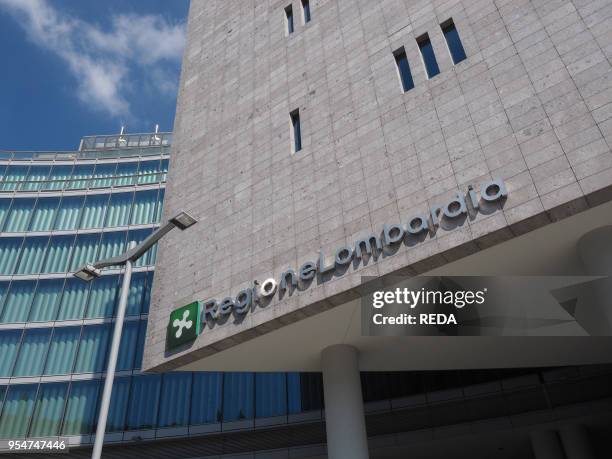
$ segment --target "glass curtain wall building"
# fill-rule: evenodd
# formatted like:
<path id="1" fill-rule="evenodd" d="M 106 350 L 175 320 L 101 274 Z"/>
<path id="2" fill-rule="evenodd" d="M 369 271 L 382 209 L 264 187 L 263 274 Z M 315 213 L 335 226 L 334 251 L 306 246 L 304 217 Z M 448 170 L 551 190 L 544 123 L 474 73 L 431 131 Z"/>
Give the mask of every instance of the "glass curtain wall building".
<path id="1" fill-rule="evenodd" d="M 106 269 L 100 279 L 88 284 L 72 277 L 72 273 L 85 262 L 117 255 L 132 241 L 140 242 L 159 226 L 162 211 L 171 133 L 137 135 L 86 137 L 77 152 L 0 152 L 0 356 L 0 438 L 14 438 L 69 436 L 74 444 L 86 444 L 92 441 L 106 360 L 121 282 L 119 269 Z M 221 428 L 221 424 L 229 425 L 259 418 L 275 418 L 312 410 L 320 418 L 321 392 L 319 375 L 187 373 L 144 375 L 140 370 L 156 253 L 154 248 L 136 264 L 130 292 L 107 430 L 115 440 L 128 439 L 132 430 L 147 438 Z"/>
<path id="2" fill-rule="evenodd" d="M 105 366 L 119 293 L 121 272 L 117 269 L 105 269 L 102 277 L 88 284 L 71 276 L 82 263 L 119 254 L 132 241 L 140 241 L 160 225 L 171 139 L 168 133 L 83 138 L 79 151 L 53 153 L 0 152 L 0 439 L 68 437 L 77 457 L 86 457 L 93 441 Z M 186 372 L 147 374 L 140 372 L 152 281 L 154 277 L 156 253 L 154 248 L 135 266 L 107 428 L 109 442 L 133 442 L 143 440 L 165 440 L 132 446 L 152 457 L 190 457 L 193 451 L 180 451 L 182 437 L 202 437 L 195 446 L 202 455 L 324 443 L 322 379 L 319 373 L 222 373 Z M 612 368 L 603 366 L 565 369 L 362 373 L 362 384 L 369 434 L 383 434 L 444 426 L 488 417 L 509 416 L 536 410 L 550 410 L 580 401 L 612 397 Z M 107 457 L 126 457 L 132 454 L 129 445 L 104 450 Z M 257 429 L 274 429 L 263 443 L 247 434 Z"/>

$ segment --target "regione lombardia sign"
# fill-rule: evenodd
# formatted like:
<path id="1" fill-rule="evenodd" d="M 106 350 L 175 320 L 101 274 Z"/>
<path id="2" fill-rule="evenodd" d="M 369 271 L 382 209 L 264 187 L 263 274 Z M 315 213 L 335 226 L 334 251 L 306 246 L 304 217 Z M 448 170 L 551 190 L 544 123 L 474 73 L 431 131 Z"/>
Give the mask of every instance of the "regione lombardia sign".
<path id="1" fill-rule="evenodd" d="M 451 230 L 460 225 L 461 219 L 473 218 L 480 212 L 490 213 L 495 211 L 508 195 L 502 179 L 496 179 L 482 185 L 479 195 L 471 184 L 465 195 L 458 193 L 445 203 L 432 206 L 428 213 L 417 214 L 408 219 L 406 224 L 385 224 L 382 231 L 379 235 L 372 233 L 356 240 L 353 244 L 340 247 L 336 250 L 333 259 L 328 259 L 320 252 L 318 261 L 307 261 L 296 271 L 288 269 L 282 273 L 278 282 L 272 278 L 267 279 L 260 283 L 254 280 L 252 287 L 246 288 L 237 293 L 235 297 L 227 297 L 221 300 L 211 299 L 204 301 L 195 301 L 172 311 L 169 320 L 167 338 L 167 350 L 171 350 L 194 340 L 207 325 L 223 324 L 230 314 L 242 316 L 258 306 L 265 307 L 278 291 L 291 294 L 300 285 L 303 289 L 307 288 L 316 276 L 343 274 L 350 263 L 359 263 L 365 258 L 373 257 L 376 261 L 379 254 L 387 248 L 392 248 L 412 238 L 418 242 L 424 240 L 428 235 L 434 237 L 439 226 Z"/>

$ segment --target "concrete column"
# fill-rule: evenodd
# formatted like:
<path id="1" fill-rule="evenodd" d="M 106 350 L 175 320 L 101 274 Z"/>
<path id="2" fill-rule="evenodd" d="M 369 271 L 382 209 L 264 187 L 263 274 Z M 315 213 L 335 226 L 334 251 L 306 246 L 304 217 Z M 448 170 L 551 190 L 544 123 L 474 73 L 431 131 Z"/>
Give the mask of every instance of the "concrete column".
<path id="1" fill-rule="evenodd" d="M 352 346 L 340 344 L 328 347 L 323 350 L 321 356 L 325 404 L 325 413 L 328 459 L 369 459 L 360 375 L 358 363 L 358 351 Z"/>
<path id="2" fill-rule="evenodd" d="M 588 325 L 587 330 L 593 335 L 609 335 L 612 331 L 612 310 L 609 306 L 612 302 L 612 226 L 606 226 L 594 230 L 582 236 L 578 243 L 578 252 L 586 269 L 587 274 L 594 276 L 611 276 L 607 279 L 595 282 L 588 293 L 590 295 L 588 304 L 577 313 L 585 324 Z"/>
<path id="3" fill-rule="evenodd" d="M 594 455 L 592 449 L 588 436 L 586 428 L 581 425 L 571 425 L 560 429 L 559 433 L 565 453 L 567 459 L 593 459 Z"/>
<path id="4" fill-rule="evenodd" d="M 555 430 L 543 430 L 541 431 L 532 431 L 530 435 L 531 439 L 532 447 L 535 459 L 566 459 L 558 436 Z"/>

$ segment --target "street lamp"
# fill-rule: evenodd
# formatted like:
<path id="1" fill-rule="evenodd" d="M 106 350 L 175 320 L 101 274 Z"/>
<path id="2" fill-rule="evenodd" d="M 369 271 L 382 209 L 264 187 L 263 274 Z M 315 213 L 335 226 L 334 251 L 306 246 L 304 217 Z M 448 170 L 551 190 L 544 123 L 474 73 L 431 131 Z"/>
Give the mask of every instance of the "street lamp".
<path id="1" fill-rule="evenodd" d="M 116 366 L 122 330 L 130 285 L 133 263 L 145 254 L 154 244 L 175 227 L 184 230 L 195 224 L 197 220 L 187 212 L 181 211 L 139 244 L 129 248 L 123 254 L 93 263 L 87 263 L 75 272 L 74 276 L 84 281 L 89 282 L 101 276 L 101 269 L 111 266 L 125 265 L 125 269 L 118 308 L 114 328 L 100 410 L 92 455 L 92 459 L 99 459 L 101 455 Z"/>

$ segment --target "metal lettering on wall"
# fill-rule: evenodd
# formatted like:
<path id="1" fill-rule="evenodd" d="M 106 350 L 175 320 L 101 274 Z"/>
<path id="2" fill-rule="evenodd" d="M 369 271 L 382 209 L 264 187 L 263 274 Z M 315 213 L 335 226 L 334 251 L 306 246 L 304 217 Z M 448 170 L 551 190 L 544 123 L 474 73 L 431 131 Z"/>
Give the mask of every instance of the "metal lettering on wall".
<path id="1" fill-rule="evenodd" d="M 434 236 L 438 228 L 452 230 L 470 216 L 474 217 L 478 213 L 492 213 L 498 209 L 498 203 L 506 198 L 507 191 L 501 178 L 485 183 L 478 194 L 470 184 L 465 195 L 458 193 L 450 200 L 444 204 L 432 206 L 428 214 L 417 214 L 408 219 L 406 224 L 385 224 L 380 235 L 372 234 L 357 239 L 354 244 L 340 247 L 335 251 L 333 259 L 328 261 L 322 251 L 317 261 L 307 261 L 296 270 L 288 269 L 283 272 L 278 281 L 273 278 L 268 278 L 261 282 L 255 280 L 252 287 L 246 288 L 237 293 L 235 297 L 195 302 L 172 311 L 168 325 L 167 348 L 171 349 L 185 343 L 183 332 L 187 320 L 192 320 L 197 324 L 188 334 L 191 341 L 206 327 L 212 327 L 226 323 L 231 314 L 239 320 L 256 306 L 265 307 L 277 293 L 281 299 L 285 294 L 291 295 L 295 289 L 306 290 L 316 277 L 323 282 L 328 278 L 344 274 L 352 262 L 356 268 L 361 263 L 365 263 L 371 258 L 375 261 L 381 253 L 392 255 L 403 242 L 415 245 L 422 241 L 429 235 Z M 182 315 L 179 321 L 176 316 L 179 310 Z"/>

